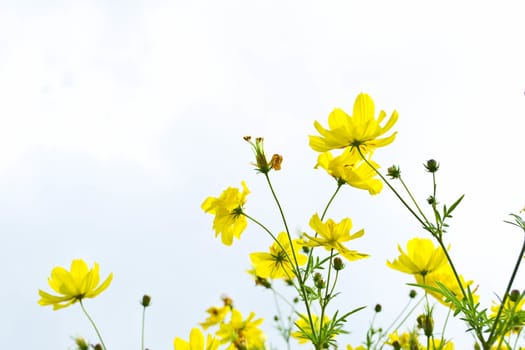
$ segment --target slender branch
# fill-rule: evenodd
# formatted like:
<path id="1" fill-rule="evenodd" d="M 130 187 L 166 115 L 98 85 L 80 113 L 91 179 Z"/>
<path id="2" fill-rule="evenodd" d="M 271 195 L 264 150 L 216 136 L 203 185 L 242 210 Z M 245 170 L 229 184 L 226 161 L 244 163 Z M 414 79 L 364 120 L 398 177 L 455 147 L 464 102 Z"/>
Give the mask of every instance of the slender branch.
<path id="1" fill-rule="evenodd" d="M 82 299 L 80 299 L 79 302 L 84 313 L 88 319 L 95 330 L 98 337 L 100 341 L 103 348 L 103 350 L 107 350 L 107 348 L 104 343 L 103 339 L 95 323 L 87 311 L 82 301 Z"/>

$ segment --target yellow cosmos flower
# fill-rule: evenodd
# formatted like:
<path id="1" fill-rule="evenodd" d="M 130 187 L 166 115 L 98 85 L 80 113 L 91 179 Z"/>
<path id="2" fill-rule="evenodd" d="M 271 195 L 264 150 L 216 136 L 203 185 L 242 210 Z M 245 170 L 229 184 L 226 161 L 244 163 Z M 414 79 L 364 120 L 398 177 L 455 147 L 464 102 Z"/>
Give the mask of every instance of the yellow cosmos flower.
<path id="1" fill-rule="evenodd" d="M 448 264 L 446 256 L 440 246 L 435 247 L 432 240 L 424 238 L 413 238 L 407 242 L 407 250 L 406 254 L 398 244 L 398 248 L 400 255 L 398 258 L 391 262 L 387 260 L 387 266 L 399 271 L 416 276 L 421 276 L 423 277 L 430 273 L 435 271 Z"/>
<path id="2" fill-rule="evenodd" d="M 230 343 L 233 349 L 264 349 L 265 338 L 264 333 L 258 328 L 263 321 L 263 319 L 251 320 L 256 316 L 252 311 L 247 319 L 243 320 L 242 314 L 237 310 L 233 308 L 230 323 L 221 323 L 220 328 L 215 334 L 220 338 L 222 344 Z"/>
<path id="3" fill-rule="evenodd" d="M 188 342 L 180 338 L 176 337 L 174 341 L 174 350 L 217 350 L 220 344 L 220 342 L 214 337 L 209 334 L 207 336 L 206 343 L 204 340 L 204 336 L 202 332 L 197 328 L 193 328 L 190 333 L 190 337 Z"/>
<path id="4" fill-rule="evenodd" d="M 507 298 L 504 307 L 500 316 L 502 320 L 509 320 L 515 324 L 517 319 L 519 319 L 519 315 L 523 315 L 524 311 L 523 308 L 525 304 L 525 298 L 517 299 L 514 301 L 511 300 L 511 298 Z M 491 307 L 492 312 L 490 316 L 491 318 L 495 318 L 500 308 L 500 304 L 493 301 L 493 305 Z M 522 328 L 523 325 L 515 325 L 512 330 L 514 333 L 518 333 Z"/>
<path id="5" fill-rule="evenodd" d="M 329 129 L 325 129 L 319 122 L 315 121 L 314 126 L 321 136 L 309 136 L 309 143 L 311 148 L 318 152 L 322 152 L 349 147 L 359 147 L 363 153 L 367 153 L 379 147 L 385 146 L 393 142 L 396 136 L 396 132 L 384 138 L 377 138 L 388 132 L 396 122 L 398 118 L 398 114 L 395 110 L 383 127 L 381 124 L 385 119 L 386 115 L 385 111 L 380 111 L 378 118 L 374 118 L 375 110 L 374 102 L 369 95 L 362 93 L 357 96 L 354 103 L 353 114 L 351 117 L 341 109 L 337 108 L 332 111 L 328 118 L 328 125 Z"/>
<path id="6" fill-rule="evenodd" d="M 229 246 L 232 244 L 234 236 L 239 239 L 241 234 L 247 227 L 247 219 L 242 215 L 243 207 L 246 201 L 246 196 L 250 193 L 244 181 L 242 183 L 243 190 L 242 192 L 237 188 L 228 187 L 218 198 L 214 197 L 208 197 L 202 204 L 202 209 L 207 213 L 215 215 L 213 223 L 213 227 L 216 237 L 221 234 L 222 243 Z"/>
<path id="7" fill-rule="evenodd" d="M 348 344 L 346 348 L 346 350 L 367 350 L 365 346 L 360 345 L 356 347 L 351 346 L 353 345 Z"/>
<path id="8" fill-rule="evenodd" d="M 389 334 L 389 340 L 385 343 L 392 346 L 395 349 L 404 349 L 402 350 L 420 349 L 421 345 L 419 342 L 417 332 L 410 332 L 412 333 L 405 332 L 398 336 L 398 331 Z"/>
<path id="9" fill-rule="evenodd" d="M 298 330 L 290 333 L 291 336 L 296 339 L 300 344 L 304 344 L 310 341 L 313 333 L 311 325 L 307 316 L 305 315 L 300 315 L 300 316 L 295 323 L 296 327 Z M 329 317 L 326 315 L 323 316 L 323 320 L 322 325 L 318 316 L 312 313 L 312 320 L 314 324 L 314 327 L 318 333 L 318 331 L 321 327 L 329 323 L 330 321 Z"/>
<path id="10" fill-rule="evenodd" d="M 376 178 L 377 174 L 361 157 L 358 153 L 352 152 L 350 147 L 346 147 L 340 156 L 334 157 L 331 152 L 324 152 L 319 155 L 315 168 L 321 167 L 326 170 L 328 174 L 335 178 L 338 182 L 342 181 L 355 188 L 366 190 L 372 195 L 378 194 L 382 190 L 383 184 L 381 180 Z M 370 159 L 367 160 L 377 169 L 380 167 L 378 164 Z"/>
<path id="11" fill-rule="evenodd" d="M 305 233 L 304 235 L 308 240 L 303 244 L 306 246 L 313 247 L 322 246 L 329 250 L 333 249 L 350 261 L 352 261 L 368 257 L 369 255 L 346 248 L 342 243 L 358 238 L 364 235 L 364 230 L 362 229 L 351 235 L 350 231 L 352 227 L 352 222 L 350 218 L 345 218 L 339 223 L 335 223 L 332 219 L 328 219 L 325 223 L 322 222 L 317 213 L 310 219 L 310 226 L 318 235 L 315 237 Z"/>
<path id="12" fill-rule="evenodd" d="M 304 265 L 307 261 L 307 256 L 299 252 L 301 247 L 298 239 L 292 240 L 293 245 L 290 245 L 290 241 L 286 232 L 281 232 L 277 238 L 278 242 L 274 242 L 270 248 L 270 253 L 260 252 L 250 254 L 250 258 L 253 266 L 255 269 L 255 275 L 259 277 L 276 279 L 277 278 L 292 279 L 295 275 L 294 271 L 293 252 L 294 250 L 299 266 Z"/>
<path id="13" fill-rule="evenodd" d="M 437 281 L 443 285 L 460 299 L 463 299 L 463 293 L 451 268 L 447 261 L 445 265 L 430 273 L 425 276 L 417 275 L 415 277 L 417 283 L 420 284 L 439 288 Z M 449 302 L 445 302 L 445 297 L 441 294 L 430 290 L 426 291 L 442 304 L 448 307 L 452 306 Z M 471 280 L 465 281 L 462 275 L 458 275 L 465 292 L 467 287 L 473 285 L 474 282 Z M 476 304 L 479 299 L 479 295 L 475 294 L 476 288 L 472 292 L 474 301 Z"/>
<path id="14" fill-rule="evenodd" d="M 57 310 L 63 308 L 80 301 L 85 298 L 94 298 L 106 289 L 109 285 L 113 276 L 111 272 L 103 283 L 99 285 L 100 280 L 99 269 L 99 265 L 95 261 L 93 269 L 89 269 L 88 265 L 81 259 L 72 260 L 70 272 L 62 267 L 55 267 L 52 271 L 48 282 L 50 287 L 60 295 L 53 295 L 39 289 L 39 294 L 41 298 L 38 302 L 41 306 L 53 305 L 53 310 Z"/>
<path id="15" fill-rule="evenodd" d="M 231 310 L 231 306 L 216 307 L 215 306 L 208 308 L 206 311 L 209 315 L 207 319 L 204 322 L 200 323 L 201 327 L 206 330 L 206 329 L 210 327 L 218 324 L 222 322 Z"/>

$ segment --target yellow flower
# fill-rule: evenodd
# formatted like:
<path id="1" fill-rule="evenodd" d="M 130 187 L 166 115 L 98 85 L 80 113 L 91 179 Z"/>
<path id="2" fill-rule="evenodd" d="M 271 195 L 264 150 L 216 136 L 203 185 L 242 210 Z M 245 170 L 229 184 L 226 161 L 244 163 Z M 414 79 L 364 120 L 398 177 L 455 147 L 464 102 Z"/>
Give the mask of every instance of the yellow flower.
<path id="1" fill-rule="evenodd" d="M 463 293 L 459 285 L 451 267 L 447 262 L 445 265 L 430 273 L 425 276 L 417 275 L 415 277 L 417 283 L 420 284 L 439 288 L 437 281 L 443 285 L 456 296 L 460 299 L 463 299 Z M 449 307 L 453 307 L 449 302 L 445 302 L 445 297 L 441 294 L 430 290 L 426 291 L 442 304 Z M 462 275 L 458 275 L 465 292 L 467 291 L 467 287 L 473 284 L 473 280 L 465 281 Z M 479 295 L 475 294 L 477 288 L 472 291 L 474 303 L 476 303 L 479 299 Z"/>
<path id="2" fill-rule="evenodd" d="M 303 244 L 306 246 L 313 247 L 322 246 L 329 250 L 333 249 L 350 261 L 352 261 L 368 257 L 369 255 L 346 248 L 342 243 L 358 238 L 364 235 L 364 230 L 362 229 L 356 233 L 350 235 L 350 231 L 352 227 L 352 222 L 350 218 L 345 218 L 339 223 L 335 223 L 332 219 L 328 219 L 324 224 L 316 213 L 310 220 L 310 226 L 318 235 L 315 237 L 305 233 L 304 235 L 308 240 Z"/>
<path id="3" fill-rule="evenodd" d="M 424 276 L 448 264 L 446 257 L 441 247 L 435 247 L 432 240 L 424 238 L 412 238 L 407 244 L 407 252 L 406 254 L 398 244 L 398 249 L 401 254 L 398 258 L 391 262 L 387 260 L 387 266 L 399 271 L 417 276 Z"/>
<path id="4" fill-rule="evenodd" d="M 218 324 L 222 322 L 227 315 L 231 310 L 231 306 L 216 307 L 215 306 L 208 308 L 206 311 L 209 315 L 207 319 L 204 322 L 200 323 L 201 327 L 205 330 L 211 326 L 213 326 Z"/>
<path id="5" fill-rule="evenodd" d="M 43 306 L 53 305 L 53 310 L 57 310 L 68 306 L 85 298 L 94 298 L 106 289 L 109 285 L 113 276 L 111 272 L 103 283 L 99 285 L 100 280 L 99 269 L 99 265 L 95 261 L 93 269 L 89 269 L 88 265 L 82 259 L 74 259 L 71 264 L 71 270 L 69 271 L 62 267 L 55 267 L 52 271 L 48 282 L 50 287 L 60 295 L 53 295 L 39 289 L 39 294 L 41 298 L 38 303 Z"/>
<path id="6" fill-rule="evenodd" d="M 352 345 L 348 344 L 346 348 L 346 350 L 366 350 L 366 347 L 365 347 L 361 345 L 358 346 L 354 348 Z"/>
<path id="7" fill-rule="evenodd" d="M 188 342 L 180 338 L 176 337 L 174 341 L 174 350 L 217 350 L 220 344 L 218 340 L 214 337 L 209 334 L 207 336 L 206 342 L 204 342 L 204 336 L 201 331 L 197 328 L 193 328 L 190 333 L 190 338 Z"/>
<path id="8" fill-rule="evenodd" d="M 297 339 L 300 344 L 304 344 L 310 341 L 313 333 L 311 325 L 308 316 L 302 314 L 295 323 L 296 327 L 299 330 L 289 333 L 293 338 Z M 312 319 L 316 332 L 325 325 L 329 323 L 330 319 L 327 315 L 324 315 L 322 325 L 318 316 L 312 313 Z"/>
<path id="9" fill-rule="evenodd" d="M 345 148 L 350 146 L 355 147 L 359 147 L 363 153 L 367 153 L 379 147 L 385 146 L 393 142 L 396 136 L 396 132 L 385 138 L 377 138 L 388 132 L 396 122 L 398 118 L 398 114 L 395 110 L 383 127 L 381 124 L 387 115 L 384 111 L 380 111 L 378 118 L 374 118 L 375 110 L 374 103 L 371 97 L 367 94 L 361 93 L 357 97 L 354 103 L 353 114 L 351 117 L 341 109 L 337 108 L 332 111 L 328 118 L 328 123 L 329 129 L 325 129 L 319 122 L 315 121 L 314 126 L 321 136 L 309 136 L 309 143 L 311 148 L 318 152 L 324 152 L 335 149 Z"/>
<path id="10" fill-rule="evenodd" d="M 342 181 L 353 187 L 366 190 L 372 195 L 378 194 L 382 189 L 383 185 L 381 180 L 376 177 L 376 172 L 363 160 L 359 154 L 352 152 L 350 147 L 346 147 L 340 156 L 334 157 L 331 152 L 325 152 L 320 154 L 315 168 L 322 167 L 333 177 L 338 181 Z M 378 164 L 370 159 L 367 160 L 377 169 L 380 167 Z"/>
<path id="11" fill-rule="evenodd" d="M 416 349 L 420 349 L 420 345 L 417 337 L 417 333 L 413 332 L 411 333 L 405 332 L 399 335 L 397 330 L 389 335 L 389 340 L 385 343 L 392 346 L 395 349 L 405 349 L 409 350 L 413 348 Z"/>
<path id="12" fill-rule="evenodd" d="M 308 258 L 303 254 L 299 253 L 300 248 L 299 239 L 292 240 L 294 246 L 290 245 L 290 241 L 286 232 L 281 232 L 277 238 L 277 242 L 274 242 L 270 248 L 270 253 L 260 252 L 250 254 L 250 258 L 255 270 L 255 275 L 264 278 L 278 278 L 291 279 L 295 276 L 294 269 L 293 251 L 295 251 L 298 264 L 301 266 L 305 264 Z"/>
<path id="13" fill-rule="evenodd" d="M 454 350 L 454 344 L 450 341 L 446 341 L 443 345 L 443 343 L 441 340 L 437 339 L 432 339 L 429 348 L 423 347 L 423 350 L 437 350 L 435 349 L 444 350 Z"/>
<path id="14" fill-rule="evenodd" d="M 516 333 L 520 331 L 523 325 L 521 324 L 516 324 L 516 321 L 523 317 L 524 312 L 523 307 L 525 303 L 525 298 L 520 298 L 518 293 L 518 298 L 514 299 L 515 301 L 510 300 L 513 298 L 507 298 L 504 307 L 500 316 L 502 320 L 510 321 L 508 325 L 512 325 L 512 331 Z M 490 316 L 491 318 L 495 318 L 500 308 L 501 301 L 497 303 L 493 301 L 493 305 L 491 307 L 492 314 Z"/>
<path id="15" fill-rule="evenodd" d="M 202 209 L 207 213 L 215 215 L 213 223 L 213 227 L 216 237 L 221 234 L 222 243 L 229 246 L 232 244 L 234 236 L 239 240 L 241 233 L 247 228 L 247 220 L 242 214 L 244 205 L 246 201 L 246 197 L 249 193 L 249 191 L 244 181 L 242 183 L 243 190 L 242 194 L 238 188 L 228 187 L 218 198 L 212 197 L 208 197 L 202 204 Z"/>
<path id="16" fill-rule="evenodd" d="M 263 319 L 251 320 L 256 316 L 252 311 L 247 319 L 243 321 L 242 314 L 237 310 L 233 308 L 230 323 L 221 323 L 220 328 L 215 334 L 221 339 L 221 344 L 231 343 L 234 349 L 260 349 L 264 348 L 265 338 L 264 333 L 258 328 L 263 321 Z"/>

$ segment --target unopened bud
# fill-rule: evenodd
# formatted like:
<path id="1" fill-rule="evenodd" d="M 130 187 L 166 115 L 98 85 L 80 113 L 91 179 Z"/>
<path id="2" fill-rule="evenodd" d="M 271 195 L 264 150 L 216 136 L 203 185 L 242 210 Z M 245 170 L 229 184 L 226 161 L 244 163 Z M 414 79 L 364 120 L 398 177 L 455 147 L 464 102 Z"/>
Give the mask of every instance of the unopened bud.
<path id="1" fill-rule="evenodd" d="M 323 276 L 319 273 L 315 273 L 317 274 L 314 274 L 314 284 L 316 288 L 321 289 L 325 288 L 326 284 L 322 277 Z"/>
<path id="2" fill-rule="evenodd" d="M 340 270 L 344 269 L 345 265 L 340 257 L 336 257 L 333 261 L 333 266 L 336 271 L 340 271 Z"/>
<path id="3" fill-rule="evenodd" d="M 430 205 L 432 205 L 437 204 L 437 202 L 434 196 L 429 196 L 427 199 L 427 203 Z"/>
<path id="4" fill-rule="evenodd" d="M 143 295 L 142 299 L 141 304 L 143 307 L 147 307 L 150 306 L 151 302 L 151 298 L 150 296 L 145 294 L 146 295 Z"/>
<path id="5" fill-rule="evenodd" d="M 78 337 L 74 339 L 78 350 L 87 350 L 89 349 L 89 345 L 86 340 L 82 337 Z"/>
<path id="6" fill-rule="evenodd" d="M 102 345 L 98 343 L 99 344 L 94 345 L 93 348 L 95 350 L 103 350 L 103 349 Z"/>
<path id="7" fill-rule="evenodd" d="M 432 159 L 429 159 L 424 166 L 427 172 L 433 173 L 437 172 L 439 168 L 439 164 L 436 160 Z"/>
<path id="8" fill-rule="evenodd" d="M 521 292 L 518 290 L 515 289 L 511 291 L 509 295 L 509 300 L 513 302 L 517 302 L 519 300 Z"/>
<path id="9" fill-rule="evenodd" d="M 425 336 L 429 337 L 433 335 L 434 322 L 432 316 L 430 315 L 421 314 L 421 315 L 417 317 L 417 327 L 421 329 L 423 329 Z"/>
<path id="10" fill-rule="evenodd" d="M 374 310 L 377 314 L 378 313 L 382 311 L 382 305 L 380 304 L 376 304 Z"/>
<path id="11" fill-rule="evenodd" d="M 418 295 L 417 294 L 416 290 L 412 289 L 411 291 L 410 289 L 409 296 L 409 297 L 413 299 L 414 298 Z"/>
<path id="12" fill-rule="evenodd" d="M 398 166 L 394 165 L 387 169 L 387 176 L 388 176 L 392 179 L 396 179 L 400 178 L 401 174 L 400 168 Z"/>

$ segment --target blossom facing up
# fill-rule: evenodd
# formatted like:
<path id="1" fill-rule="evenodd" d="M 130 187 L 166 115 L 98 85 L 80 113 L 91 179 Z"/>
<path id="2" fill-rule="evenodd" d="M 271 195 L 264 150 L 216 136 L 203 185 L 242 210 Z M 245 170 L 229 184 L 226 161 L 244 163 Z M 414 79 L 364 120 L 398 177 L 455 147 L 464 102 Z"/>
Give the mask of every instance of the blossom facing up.
<path id="1" fill-rule="evenodd" d="M 383 184 L 381 180 L 376 177 L 377 175 L 376 171 L 365 162 L 358 153 L 352 152 L 350 147 L 346 147 L 339 156 L 334 157 L 330 151 L 319 154 L 315 168 L 321 167 L 326 170 L 328 174 L 335 178 L 338 182 L 342 182 L 359 189 L 367 190 L 372 195 L 378 194 L 382 190 Z M 370 159 L 368 160 L 376 170 L 380 167 L 377 163 Z"/>
<path id="2" fill-rule="evenodd" d="M 204 336 L 202 332 L 197 328 L 193 328 L 190 333 L 189 342 L 182 339 L 178 337 L 175 338 L 174 343 L 174 350 L 217 350 L 220 344 L 220 342 L 216 338 L 209 334 L 208 334 L 205 342 Z"/>
<path id="3" fill-rule="evenodd" d="M 300 344 L 304 344 L 308 342 L 312 339 L 313 335 L 312 327 L 308 318 L 306 315 L 303 314 L 296 320 L 295 325 L 297 330 L 290 333 L 291 336 L 297 340 Z M 318 330 L 331 321 L 327 315 L 323 316 L 322 324 L 318 316 L 312 313 L 312 319 L 315 329 Z"/>
<path id="4" fill-rule="evenodd" d="M 237 310 L 233 308 L 232 312 L 230 322 L 226 323 L 226 322 L 221 323 L 219 329 L 216 333 L 216 335 L 220 340 L 220 344 L 231 344 L 230 348 L 235 349 L 260 349 L 264 348 L 265 338 L 264 334 L 259 327 L 263 321 L 262 317 L 261 319 L 253 320 L 256 315 L 252 312 L 244 321 L 241 313 Z"/>
<path id="5" fill-rule="evenodd" d="M 441 247 L 435 247 L 432 240 L 424 238 L 413 238 L 407 242 L 407 253 L 398 244 L 398 250 L 401 254 L 393 262 L 387 261 L 387 266 L 399 271 L 416 276 L 424 277 L 428 274 L 431 273 L 448 264 L 446 256 Z"/>
<path id="6" fill-rule="evenodd" d="M 100 284 L 99 264 L 95 262 L 94 267 L 90 270 L 85 260 L 79 259 L 73 260 L 69 271 L 62 267 L 54 267 L 48 280 L 49 285 L 58 295 L 53 295 L 39 289 L 39 294 L 41 298 L 38 303 L 43 306 L 52 305 L 54 311 L 63 308 L 80 301 L 85 298 L 93 298 L 100 294 L 108 287 L 112 280 L 113 275 L 112 273 Z"/>
<path id="7" fill-rule="evenodd" d="M 337 224 L 334 220 L 330 219 L 323 223 L 316 212 L 312 217 L 309 224 L 312 229 L 319 235 L 315 236 L 311 236 L 305 233 L 304 235 L 307 240 L 305 241 L 303 245 L 310 247 L 324 246 L 328 251 L 333 249 L 350 261 L 354 261 L 368 257 L 369 255 L 348 249 L 343 243 L 360 237 L 364 235 L 364 230 L 362 229 L 351 235 L 350 231 L 352 228 L 352 222 L 350 218 L 346 218 Z"/>
<path id="8" fill-rule="evenodd" d="M 255 271 L 255 275 L 259 277 L 276 279 L 277 278 L 291 279 L 295 276 L 294 269 L 294 259 L 293 261 L 294 251 L 296 256 L 298 265 L 303 266 L 307 261 L 307 256 L 300 253 L 300 240 L 296 239 L 292 241 L 292 246 L 286 232 L 281 232 L 277 237 L 277 241 L 272 244 L 269 253 L 263 252 L 259 252 L 250 254 L 250 258 Z"/>
<path id="9" fill-rule="evenodd" d="M 383 126 L 382 124 L 386 117 L 386 112 L 380 111 L 376 120 L 375 115 L 375 109 L 374 102 L 369 95 L 362 93 L 357 96 L 354 104 L 352 117 L 341 109 L 337 108 L 332 111 L 328 118 L 328 129 L 324 128 L 317 120 L 314 125 L 320 136 L 309 136 L 309 143 L 311 148 L 318 152 L 322 152 L 349 147 L 358 147 L 364 153 L 368 153 L 379 147 L 385 146 L 393 142 L 397 132 L 383 138 L 379 138 L 388 132 L 396 122 L 398 118 L 398 114 L 395 110 Z"/>
<path id="10" fill-rule="evenodd" d="M 218 198 L 214 197 L 208 197 L 202 204 L 201 208 L 207 213 L 215 215 L 213 226 L 216 238 L 220 233 L 221 237 L 222 243 L 229 246 L 233 243 L 233 239 L 235 236 L 239 240 L 241 234 L 247 227 L 247 219 L 242 215 L 247 195 L 250 193 L 244 181 L 242 183 L 243 188 L 242 192 L 237 188 L 229 187 L 225 190 L 222 193 Z"/>

